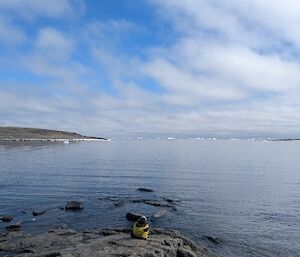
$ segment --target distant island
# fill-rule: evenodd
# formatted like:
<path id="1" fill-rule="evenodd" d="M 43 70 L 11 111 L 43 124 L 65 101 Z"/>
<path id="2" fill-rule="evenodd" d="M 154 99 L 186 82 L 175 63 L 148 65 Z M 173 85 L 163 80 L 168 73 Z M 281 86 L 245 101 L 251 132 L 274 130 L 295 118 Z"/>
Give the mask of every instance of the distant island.
<path id="1" fill-rule="evenodd" d="M 55 130 L 45 129 L 33 128 L 11 127 L 0 127 L 0 141 L 62 141 L 66 140 L 77 141 L 81 141 L 104 140 L 108 140 L 102 137 L 86 136 L 77 133 Z"/>
<path id="2" fill-rule="evenodd" d="M 267 139 L 267 141 L 280 141 L 284 142 L 289 141 L 300 141 L 300 139 L 298 138 L 284 138 L 282 139 Z"/>

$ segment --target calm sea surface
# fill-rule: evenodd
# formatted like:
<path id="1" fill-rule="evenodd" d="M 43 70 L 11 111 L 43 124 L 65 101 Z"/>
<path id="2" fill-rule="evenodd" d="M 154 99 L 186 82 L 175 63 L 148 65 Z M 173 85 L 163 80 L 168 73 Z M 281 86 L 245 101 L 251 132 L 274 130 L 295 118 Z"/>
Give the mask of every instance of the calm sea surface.
<path id="1" fill-rule="evenodd" d="M 165 197 L 179 200 L 176 211 L 169 212 L 162 218 L 152 222 L 152 226 L 177 229 L 204 246 L 217 256 L 300 256 L 300 142 L 281 142 L 181 140 L 160 140 L 120 141 L 107 142 L 88 142 L 65 144 L 9 144 L 0 146 L 0 215 L 13 215 L 15 221 L 22 221 L 22 229 L 33 234 L 45 231 L 52 227 L 64 224 L 79 229 L 97 227 L 122 227 L 131 225 L 124 217 L 127 211 L 141 212 L 150 217 L 157 207 L 128 201 L 134 199 L 158 199 Z M 66 212 L 60 209 L 69 200 L 84 200 L 85 210 L 78 212 Z M 46 209 L 47 213 L 33 220 L 31 212 L 36 209 Z M 218 246 L 207 240 L 204 236 L 216 236 L 222 241 Z M 137 191 L 138 187 L 154 188 L 154 193 L 145 193 Z M 113 202 L 104 198 L 113 197 L 124 204 L 115 207 Z M 0 223 L 0 231 L 4 230 L 4 223 Z"/>

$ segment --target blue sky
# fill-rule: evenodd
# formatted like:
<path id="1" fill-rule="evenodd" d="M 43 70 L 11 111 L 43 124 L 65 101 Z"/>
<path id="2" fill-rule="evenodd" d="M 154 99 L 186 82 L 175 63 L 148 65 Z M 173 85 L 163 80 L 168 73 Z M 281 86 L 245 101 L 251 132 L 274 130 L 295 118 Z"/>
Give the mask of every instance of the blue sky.
<path id="1" fill-rule="evenodd" d="M 0 125 L 49 128 L 75 131 L 87 134 L 106 135 L 151 133 L 208 134 L 233 136 L 238 135 L 273 135 L 282 136 L 299 135 L 300 115 L 300 32 L 300 2 L 295 0 L 247 0 L 243 1 L 233 0 L 224 1 L 218 0 L 146 0 L 142 1 L 126 0 L 97 1 L 93 0 L 7 0 L 0 3 Z"/>

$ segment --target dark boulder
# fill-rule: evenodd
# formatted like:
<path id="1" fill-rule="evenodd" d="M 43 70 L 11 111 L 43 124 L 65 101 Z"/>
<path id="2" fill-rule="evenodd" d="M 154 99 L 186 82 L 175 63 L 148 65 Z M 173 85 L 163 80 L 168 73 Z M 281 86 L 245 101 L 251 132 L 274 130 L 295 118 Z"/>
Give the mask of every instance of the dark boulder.
<path id="1" fill-rule="evenodd" d="M 138 213 L 128 212 L 126 215 L 126 219 L 130 220 L 131 221 L 136 221 L 141 217 L 144 215 Z"/>
<path id="2" fill-rule="evenodd" d="M 84 207 L 83 202 L 77 201 L 71 201 L 67 202 L 67 203 L 65 207 L 65 210 L 82 210 Z"/>
<path id="3" fill-rule="evenodd" d="M 4 217 L 0 218 L 2 221 L 3 222 L 10 222 L 14 219 L 13 218 L 12 216 L 2 216 Z"/>
<path id="4" fill-rule="evenodd" d="M 215 244 L 217 244 L 221 243 L 221 242 L 220 238 L 211 236 L 205 236 L 205 238 L 209 240 L 211 242 Z"/>
<path id="5" fill-rule="evenodd" d="M 139 188 L 136 190 L 143 192 L 155 192 L 151 189 L 143 188 Z"/>
<path id="6" fill-rule="evenodd" d="M 20 231 L 21 227 L 21 222 L 17 222 L 19 223 L 12 224 L 8 226 L 6 226 L 6 230 L 9 231 Z"/>
<path id="7" fill-rule="evenodd" d="M 46 210 L 35 210 L 37 211 L 33 211 L 32 214 L 34 216 L 38 216 L 43 214 L 46 213 Z"/>

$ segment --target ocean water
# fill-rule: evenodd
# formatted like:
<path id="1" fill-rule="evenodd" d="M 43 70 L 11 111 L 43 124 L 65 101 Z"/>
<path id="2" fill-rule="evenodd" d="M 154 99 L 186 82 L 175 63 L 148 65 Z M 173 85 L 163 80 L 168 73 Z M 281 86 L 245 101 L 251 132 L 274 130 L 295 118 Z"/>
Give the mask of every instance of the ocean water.
<path id="1" fill-rule="evenodd" d="M 135 199 L 161 199 L 165 197 L 178 200 L 175 210 L 152 222 L 150 226 L 177 229 L 208 249 L 215 256 L 300 256 L 300 142 L 278 142 L 214 140 L 144 140 L 136 141 L 118 140 L 109 142 L 88 142 L 64 144 L 60 143 L 8 144 L 0 145 L 0 215 L 14 215 L 14 221 L 22 221 L 22 229 L 29 233 L 35 234 L 63 224 L 78 229 L 98 227 L 128 227 L 132 224 L 125 220 L 126 211 L 142 212 L 149 217 L 159 208 L 141 203 L 131 203 Z M 66 212 L 60 209 L 68 200 L 82 200 L 85 206 L 84 210 L 77 212 Z M 31 212 L 37 209 L 46 209 L 47 213 L 33 220 Z M 218 237 L 221 241 L 218 245 L 210 242 L 205 236 Z M 136 191 L 140 187 L 152 188 L 155 192 L 149 193 Z M 0 231 L 4 230 L 6 224 L 0 222 Z"/>

